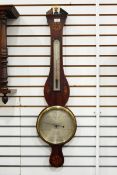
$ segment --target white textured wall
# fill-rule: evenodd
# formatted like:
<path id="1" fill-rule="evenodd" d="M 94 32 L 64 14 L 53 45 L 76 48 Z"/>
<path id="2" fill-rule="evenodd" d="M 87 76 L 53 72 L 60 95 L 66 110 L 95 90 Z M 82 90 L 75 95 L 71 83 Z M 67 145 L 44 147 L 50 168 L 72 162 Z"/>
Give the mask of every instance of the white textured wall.
<path id="1" fill-rule="evenodd" d="M 7 36 L 9 56 L 8 60 L 9 88 L 13 89 L 17 89 L 17 93 L 10 96 L 8 102 L 5 106 L 0 99 L 0 175 L 40 175 L 67 175 L 76 174 L 85 175 L 95 175 L 96 159 L 96 118 L 95 114 L 96 110 L 96 46 L 96 1 L 94 0 L 39 0 L 0 0 L 0 4 L 14 4 L 21 15 L 17 20 L 8 20 Z M 43 87 L 49 72 L 50 56 L 50 34 L 45 15 L 54 3 L 58 4 L 69 13 L 64 29 L 63 44 L 63 50 L 64 68 L 70 87 L 70 97 L 67 105 L 73 112 L 77 118 L 78 124 L 78 128 L 75 137 L 65 146 L 63 150 L 65 157 L 64 167 L 56 169 L 49 167 L 48 158 L 51 149 L 38 137 L 35 126 L 37 117 L 41 110 L 47 105 L 44 99 L 43 92 Z M 116 0 L 100 0 L 99 13 L 100 11 L 99 21 L 100 25 L 99 29 L 100 39 L 100 59 L 100 109 L 101 113 L 100 118 L 100 147 L 99 151 L 100 157 L 100 168 L 99 175 L 117 175 L 117 99 L 117 16 L 117 4 Z"/>

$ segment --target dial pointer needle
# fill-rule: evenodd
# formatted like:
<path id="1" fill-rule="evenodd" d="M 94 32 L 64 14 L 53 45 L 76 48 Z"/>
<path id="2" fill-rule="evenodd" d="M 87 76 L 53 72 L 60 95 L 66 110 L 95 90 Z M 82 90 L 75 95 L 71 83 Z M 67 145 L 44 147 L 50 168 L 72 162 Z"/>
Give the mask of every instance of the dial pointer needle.
<path id="1" fill-rule="evenodd" d="M 57 127 L 62 127 L 63 128 L 65 127 L 59 124 L 48 122 L 43 122 L 50 125 L 54 125 L 57 129 Z"/>

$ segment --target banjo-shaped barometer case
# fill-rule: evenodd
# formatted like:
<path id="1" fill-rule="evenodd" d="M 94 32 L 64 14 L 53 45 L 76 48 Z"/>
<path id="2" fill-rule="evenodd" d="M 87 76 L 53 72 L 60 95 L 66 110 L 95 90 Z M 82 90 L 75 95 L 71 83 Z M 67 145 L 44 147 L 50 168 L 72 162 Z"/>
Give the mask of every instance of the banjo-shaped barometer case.
<path id="1" fill-rule="evenodd" d="M 70 91 L 68 83 L 64 73 L 63 66 L 63 60 L 62 56 L 63 52 L 62 40 L 63 28 L 64 27 L 67 16 L 67 12 L 60 8 L 56 7 L 49 10 L 46 15 L 47 19 L 47 21 L 50 27 L 51 39 L 51 51 L 50 70 L 49 75 L 45 84 L 44 89 L 44 96 L 48 105 L 48 107 L 43 110 L 39 115 L 36 125 L 37 131 L 41 139 L 43 140 L 51 146 L 52 150 L 49 161 L 50 161 L 51 166 L 55 167 L 59 167 L 63 165 L 64 161 L 64 157 L 62 152 L 62 148 L 64 144 L 71 140 L 75 134 L 77 126 L 75 117 L 71 110 L 66 107 L 65 106 L 68 100 Z"/>

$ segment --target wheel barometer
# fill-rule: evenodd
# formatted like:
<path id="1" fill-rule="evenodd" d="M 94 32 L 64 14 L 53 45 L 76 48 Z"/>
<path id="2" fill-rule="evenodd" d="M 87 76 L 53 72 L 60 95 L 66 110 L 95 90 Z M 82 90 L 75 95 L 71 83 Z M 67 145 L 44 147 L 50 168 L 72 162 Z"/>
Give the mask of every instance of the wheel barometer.
<path id="1" fill-rule="evenodd" d="M 44 96 L 48 104 L 48 107 L 43 110 L 39 115 L 36 125 L 37 131 L 41 139 L 43 140 L 51 146 L 52 150 L 50 157 L 50 162 L 51 166 L 55 167 L 59 167 L 63 165 L 64 161 L 64 157 L 62 152 L 62 148 L 64 144 L 71 140 L 75 134 L 77 126 L 75 117 L 71 110 L 65 107 L 66 102 L 67 103 L 69 96 L 69 86 L 66 78 L 64 74 L 63 66 L 62 51 L 62 37 L 63 27 L 65 23 L 67 16 L 67 12 L 63 10 L 64 9 L 57 7 L 55 7 L 51 9 L 46 13 L 47 20 L 50 27 L 51 35 L 51 51 L 50 72 L 44 87 Z"/>

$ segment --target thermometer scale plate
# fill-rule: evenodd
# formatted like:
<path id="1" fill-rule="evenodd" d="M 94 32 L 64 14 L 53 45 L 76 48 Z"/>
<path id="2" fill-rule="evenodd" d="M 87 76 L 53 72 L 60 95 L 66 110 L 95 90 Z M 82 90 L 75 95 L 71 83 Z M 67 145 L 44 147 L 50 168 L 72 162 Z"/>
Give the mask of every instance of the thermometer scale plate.
<path id="1" fill-rule="evenodd" d="M 55 39 L 53 43 L 53 46 L 54 50 L 53 48 L 54 52 L 54 62 L 53 67 L 54 65 L 53 70 L 54 68 L 53 77 L 53 90 L 56 91 L 60 91 L 60 41 L 57 39 Z"/>

